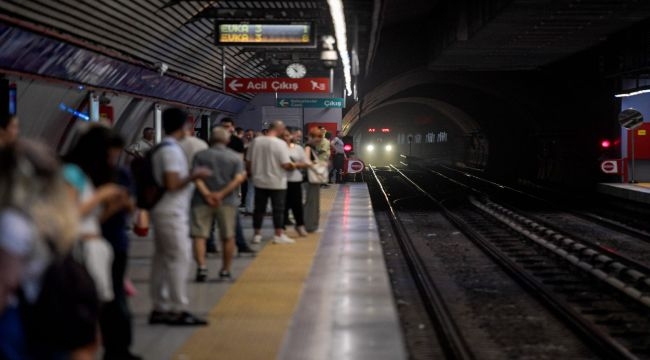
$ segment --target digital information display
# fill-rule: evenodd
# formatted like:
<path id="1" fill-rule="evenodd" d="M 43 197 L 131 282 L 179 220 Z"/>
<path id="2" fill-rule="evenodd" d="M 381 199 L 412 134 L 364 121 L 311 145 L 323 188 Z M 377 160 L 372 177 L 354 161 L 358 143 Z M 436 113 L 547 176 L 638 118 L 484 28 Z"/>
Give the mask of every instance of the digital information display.
<path id="1" fill-rule="evenodd" d="M 230 23 L 217 23 L 216 33 L 217 39 L 217 45 L 246 45 L 289 46 L 315 46 L 313 25 L 311 23 L 301 24 L 270 24 L 256 23 L 252 24 Z"/>

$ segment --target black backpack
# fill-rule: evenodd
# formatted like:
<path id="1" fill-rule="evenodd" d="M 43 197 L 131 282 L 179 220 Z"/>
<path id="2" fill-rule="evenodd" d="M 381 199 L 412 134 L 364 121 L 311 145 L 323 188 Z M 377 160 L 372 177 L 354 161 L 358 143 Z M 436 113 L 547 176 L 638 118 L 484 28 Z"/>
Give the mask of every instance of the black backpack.
<path id="1" fill-rule="evenodd" d="M 74 350 L 92 343 L 96 340 L 100 306 L 94 282 L 84 266 L 73 257 L 72 253 L 61 255 L 53 252 L 54 258 L 45 271 L 41 280 L 42 285 L 37 300 L 32 305 L 23 299 L 21 307 L 28 348 L 34 357 L 46 359 L 52 354 Z"/>
<path id="2" fill-rule="evenodd" d="M 170 143 L 163 142 L 158 144 L 146 153 L 144 157 L 140 158 L 135 158 L 131 163 L 131 171 L 135 182 L 136 194 L 136 204 L 138 208 L 148 210 L 152 209 L 162 197 L 164 194 L 165 190 L 164 186 L 159 185 L 155 179 L 153 168 L 153 156 L 156 151 Z"/>

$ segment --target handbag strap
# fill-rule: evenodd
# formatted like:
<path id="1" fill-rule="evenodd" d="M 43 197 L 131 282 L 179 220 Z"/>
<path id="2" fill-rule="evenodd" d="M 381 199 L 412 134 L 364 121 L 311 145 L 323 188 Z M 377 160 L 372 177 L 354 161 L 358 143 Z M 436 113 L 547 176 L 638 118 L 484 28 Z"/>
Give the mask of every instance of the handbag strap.
<path id="1" fill-rule="evenodd" d="M 314 153 L 313 148 L 312 146 L 309 146 L 310 160 L 314 163 L 318 163 L 319 161 L 319 160 Z"/>

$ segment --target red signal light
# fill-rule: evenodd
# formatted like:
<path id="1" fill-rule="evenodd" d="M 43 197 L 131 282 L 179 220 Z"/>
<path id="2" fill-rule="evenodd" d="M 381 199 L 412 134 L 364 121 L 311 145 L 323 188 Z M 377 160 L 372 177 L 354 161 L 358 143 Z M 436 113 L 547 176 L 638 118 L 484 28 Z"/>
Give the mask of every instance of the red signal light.
<path id="1" fill-rule="evenodd" d="M 368 132 L 374 133 L 376 130 L 375 128 L 370 128 L 369 127 Z"/>
<path id="2" fill-rule="evenodd" d="M 344 147 L 343 146 L 345 152 L 350 152 L 352 149 L 352 145 L 348 144 L 345 144 Z"/>
<path id="3" fill-rule="evenodd" d="M 611 142 L 608 140 L 602 140 L 601 143 L 601 147 L 607 149 L 605 148 L 609 148 L 611 146 Z"/>
<path id="4" fill-rule="evenodd" d="M 390 129 L 388 128 L 383 128 L 381 129 L 382 133 L 389 133 L 390 131 Z"/>

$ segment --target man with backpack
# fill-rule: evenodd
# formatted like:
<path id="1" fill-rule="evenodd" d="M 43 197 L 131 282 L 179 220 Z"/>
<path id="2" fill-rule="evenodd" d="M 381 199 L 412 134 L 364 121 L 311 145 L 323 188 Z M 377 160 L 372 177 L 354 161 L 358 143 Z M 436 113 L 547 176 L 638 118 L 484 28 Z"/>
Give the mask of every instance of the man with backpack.
<path id="1" fill-rule="evenodd" d="M 162 123 L 166 136 L 150 155 L 152 172 L 156 183 L 160 185 L 163 191 L 162 197 L 156 202 L 151 211 L 151 218 L 154 229 L 154 252 L 151 275 L 151 293 L 153 308 L 149 318 L 149 324 L 188 325 L 206 325 L 207 321 L 199 318 L 185 310 L 188 303 L 186 281 L 191 262 L 191 241 L 189 237 L 189 207 L 192 187 L 188 185 L 194 181 L 210 175 L 210 171 L 205 168 L 197 168 L 190 174 L 188 161 L 178 142 L 186 136 L 185 126 L 188 113 L 178 108 L 169 108 L 162 113 Z"/>

